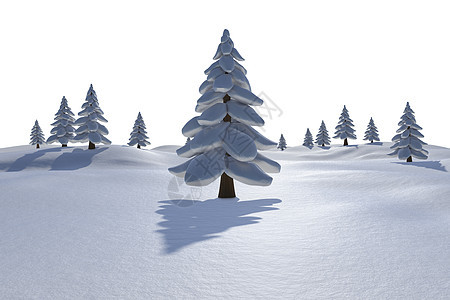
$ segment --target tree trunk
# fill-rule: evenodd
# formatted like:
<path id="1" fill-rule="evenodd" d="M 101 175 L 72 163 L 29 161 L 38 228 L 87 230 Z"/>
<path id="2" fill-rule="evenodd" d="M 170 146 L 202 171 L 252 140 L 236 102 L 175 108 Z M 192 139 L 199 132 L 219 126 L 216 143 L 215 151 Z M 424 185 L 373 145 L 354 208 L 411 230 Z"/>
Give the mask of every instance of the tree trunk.
<path id="1" fill-rule="evenodd" d="M 348 141 L 346 137 L 344 140 L 344 146 L 347 146 L 348 145 Z"/>
<path id="2" fill-rule="evenodd" d="M 138 143 L 137 148 L 140 149 L 141 149 L 141 147 Z"/>
<path id="3" fill-rule="evenodd" d="M 323 142 L 322 147 L 324 147 L 325 146 Z"/>
<path id="4" fill-rule="evenodd" d="M 234 198 L 236 197 L 235 193 L 234 184 L 233 178 L 229 177 L 225 172 L 221 176 L 218 198 Z M 223 119 L 224 122 L 231 122 L 231 117 L 228 113 Z M 226 94 L 223 99 L 223 103 L 227 103 L 230 99 L 230 95 Z M 227 152 L 225 155 L 229 155 Z"/>
<path id="5" fill-rule="evenodd" d="M 95 149 L 95 144 L 90 141 L 89 140 L 89 145 L 88 149 Z"/>
<path id="6" fill-rule="evenodd" d="M 373 140 L 370 142 L 373 143 Z"/>
<path id="7" fill-rule="evenodd" d="M 67 147 L 67 144 L 62 144 L 62 147 Z"/>
<path id="8" fill-rule="evenodd" d="M 36 144 L 36 149 L 39 149 L 40 147 L 40 145 L 38 144 Z"/>
<path id="9" fill-rule="evenodd" d="M 235 193 L 234 184 L 233 178 L 229 177 L 225 172 L 221 176 L 220 186 L 219 191 L 218 198 L 234 198 L 236 197 Z"/>
<path id="10" fill-rule="evenodd" d="M 412 162 L 412 158 L 410 155 L 407 159 L 407 162 Z"/>

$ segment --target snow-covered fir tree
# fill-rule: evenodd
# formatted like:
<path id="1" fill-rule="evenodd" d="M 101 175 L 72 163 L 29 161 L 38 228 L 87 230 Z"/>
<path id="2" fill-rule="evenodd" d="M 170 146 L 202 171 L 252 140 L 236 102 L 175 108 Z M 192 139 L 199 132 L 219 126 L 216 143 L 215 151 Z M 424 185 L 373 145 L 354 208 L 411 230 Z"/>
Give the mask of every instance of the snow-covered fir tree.
<path id="1" fill-rule="evenodd" d="M 144 146 L 150 145 L 147 134 L 146 127 L 145 123 L 140 112 L 139 112 L 136 120 L 134 124 L 132 132 L 131 132 L 128 145 L 131 146 L 137 145 L 137 148 L 146 147 Z"/>
<path id="2" fill-rule="evenodd" d="M 234 179 L 250 185 L 266 186 L 271 184 L 272 178 L 265 173 L 280 172 L 280 165 L 261 154 L 257 151 L 271 148 L 277 145 L 260 134 L 251 126 L 264 126 L 264 121 L 251 106 L 261 106 L 264 102 L 251 92 L 251 87 L 246 76 L 247 70 L 237 62 L 244 60 L 236 49 L 228 31 L 224 30 L 222 38 L 214 57 L 215 62 L 205 71 L 207 78 L 200 86 L 199 91 L 202 95 L 197 101 L 196 112 L 202 114 L 191 119 L 182 129 L 183 135 L 193 138 L 176 151 L 179 156 L 191 158 L 181 165 L 168 169 L 171 173 L 177 176 L 184 177 L 186 184 L 193 186 L 206 186 L 221 176 L 218 198 L 235 198 Z"/>
<path id="3" fill-rule="evenodd" d="M 191 140 L 191 138 L 189 137 L 187 137 L 185 145 L 189 143 Z"/>
<path id="4" fill-rule="evenodd" d="M 330 145 L 330 140 L 326 126 L 323 120 L 319 128 L 318 134 L 316 136 L 316 144 L 323 147 L 327 145 Z"/>
<path id="5" fill-rule="evenodd" d="M 284 134 L 281 134 L 277 148 L 277 149 L 281 149 L 279 150 L 284 151 L 287 147 L 286 141 L 283 135 Z"/>
<path id="6" fill-rule="evenodd" d="M 79 142 L 89 142 L 89 146 L 88 149 L 95 149 L 95 145 L 100 143 L 107 144 L 111 144 L 111 141 L 104 136 L 109 133 L 106 127 L 98 122 L 108 122 L 103 116 L 103 112 L 99 106 L 99 105 L 96 93 L 91 84 L 87 94 L 85 102 L 82 106 L 82 110 L 77 114 L 81 117 L 75 121 L 74 125 L 80 126 L 76 131 L 76 135 L 73 140 Z"/>
<path id="7" fill-rule="evenodd" d="M 40 148 L 40 145 L 45 143 L 45 138 L 42 130 L 37 120 L 36 120 L 34 125 L 32 128 L 30 136 L 30 144 L 32 145 L 36 145 L 36 148 Z"/>
<path id="8" fill-rule="evenodd" d="M 405 160 L 405 158 L 407 162 L 412 162 L 412 157 L 419 159 L 428 159 L 428 150 L 423 149 L 423 145 L 428 145 L 419 139 L 425 137 L 418 131 L 423 129 L 417 124 L 415 119 L 414 112 L 411 108 L 408 101 L 407 103 L 400 121 L 398 124 L 399 128 L 396 135 L 391 139 L 394 143 L 390 148 L 395 150 L 387 155 L 397 155 L 400 160 Z"/>
<path id="9" fill-rule="evenodd" d="M 365 132 L 364 140 L 367 140 L 373 143 L 373 141 L 380 141 L 378 133 L 378 130 L 374 123 L 374 122 L 371 116 L 369 123 Z"/>
<path id="10" fill-rule="evenodd" d="M 314 145 L 313 137 L 308 127 L 307 129 L 304 140 L 303 145 L 304 146 L 310 148 L 312 148 Z"/>
<path id="11" fill-rule="evenodd" d="M 336 130 L 334 138 L 339 138 L 344 140 L 344 146 L 348 146 L 348 138 L 352 139 L 356 139 L 356 135 L 354 134 L 355 130 L 353 129 L 354 125 L 353 124 L 353 120 L 349 117 L 348 110 L 347 110 L 345 105 L 344 105 L 338 124 L 335 128 Z"/>
<path id="12" fill-rule="evenodd" d="M 74 115 L 69 106 L 67 100 L 64 95 L 61 101 L 60 107 L 54 118 L 55 122 L 51 124 L 53 127 L 51 131 L 52 135 L 48 138 L 47 143 L 51 143 L 58 142 L 62 144 L 62 147 L 67 147 L 68 142 L 73 139 L 75 130 L 73 126 L 75 120 Z"/>

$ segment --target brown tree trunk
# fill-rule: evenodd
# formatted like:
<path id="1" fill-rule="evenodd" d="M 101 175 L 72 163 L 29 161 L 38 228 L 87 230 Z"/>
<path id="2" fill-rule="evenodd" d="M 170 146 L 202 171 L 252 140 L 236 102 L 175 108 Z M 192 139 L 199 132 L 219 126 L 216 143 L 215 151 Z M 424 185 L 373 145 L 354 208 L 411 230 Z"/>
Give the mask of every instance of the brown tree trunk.
<path id="1" fill-rule="evenodd" d="M 234 198 L 236 197 L 235 193 L 234 184 L 233 178 L 229 177 L 225 172 L 221 176 L 220 186 L 219 191 L 218 198 Z"/>
<path id="2" fill-rule="evenodd" d="M 370 142 L 373 143 L 373 140 Z"/>
<path id="3" fill-rule="evenodd" d="M 407 162 L 412 162 L 412 158 L 410 155 L 407 159 Z"/>
<path id="4" fill-rule="evenodd" d="M 323 142 L 322 147 L 324 147 L 325 146 Z"/>
<path id="5" fill-rule="evenodd" d="M 39 149 L 40 147 L 40 145 L 38 144 L 36 144 L 36 149 Z"/>
<path id="6" fill-rule="evenodd" d="M 347 146 L 348 145 L 348 141 L 346 137 L 344 140 L 344 146 Z"/>
<path id="7" fill-rule="evenodd" d="M 236 198 L 233 178 L 232 178 L 225 173 L 224 172 L 221 176 L 218 198 Z M 223 121 L 226 122 L 231 122 L 231 117 L 228 113 L 224 118 Z M 228 94 L 226 94 L 223 99 L 223 103 L 229 102 L 230 98 Z M 227 152 L 225 155 L 229 155 Z"/>
<path id="8" fill-rule="evenodd" d="M 141 147 L 138 143 L 137 148 L 140 149 L 141 149 Z"/>
<path id="9" fill-rule="evenodd" d="M 89 140 L 89 145 L 88 149 L 95 149 L 95 144 L 94 144 L 90 141 Z"/>
<path id="10" fill-rule="evenodd" d="M 67 147 L 67 144 L 62 144 L 62 147 Z"/>

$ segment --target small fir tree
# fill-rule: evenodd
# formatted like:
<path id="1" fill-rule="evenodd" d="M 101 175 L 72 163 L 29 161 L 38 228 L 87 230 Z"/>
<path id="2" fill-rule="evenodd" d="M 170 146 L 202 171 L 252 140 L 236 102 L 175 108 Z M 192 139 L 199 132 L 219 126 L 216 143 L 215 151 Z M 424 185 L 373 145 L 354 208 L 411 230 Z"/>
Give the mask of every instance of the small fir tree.
<path id="1" fill-rule="evenodd" d="M 62 147 L 67 147 L 68 142 L 73 139 L 75 130 L 73 126 L 75 120 L 74 115 L 69 106 L 67 100 L 64 95 L 61 101 L 60 107 L 54 118 L 55 122 L 50 125 L 54 126 L 51 132 L 52 135 L 48 138 L 47 143 L 50 144 L 56 142 L 62 143 Z"/>
<path id="2" fill-rule="evenodd" d="M 89 142 L 89 145 L 88 149 L 95 149 L 95 144 L 111 144 L 111 141 L 104 136 L 109 133 L 107 129 L 104 125 L 100 124 L 100 122 L 108 122 L 103 116 L 103 112 L 99 106 L 99 105 L 96 93 L 91 84 L 87 94 L 85 102 L 82 106 L 82 110 L 77 114 L 81 117 L 75 121 L 74 125 L 78 125 L 80 126 L 76 131 L 76 135 L 73 140 L 79 142 Z"/>
<path id="3" fill-rule="evenodd" d="M 307 147 L 311 149 L 312 148 L 314 144 L 313 139 L 313 137 L 308 127 L 307 129 L 304 140 L 303 145 L 303 146 Z"/>
<path id="4" fill-rule="evenodd" d="M 287 148 L 286 141 L 283 135 L 284 134 L 281 134 L 277 148 L 281 150 L 282 151 L 283 151 Z"/>
<path id="5" fill-rule="evenodd" d="M 185 145 L 188 144 L 191 140 L 191 139 L 189 136 L 186 141 Z"/>
<path id="6" fill-rule="evenodd" d="M 348 146 L 348 138 L 352 139 L 356 139 L 356 135 L 354 134 L 355 130 L 353 129 L 354 125 L 353 124 L 353 120 L 349 117 L 348 110 L 347 110 L 345 105 L 344 105 L 338 124 L 335 128 L 336 130 L 334 138 L 339 138 L 344 140 L 344 146 Z"/>
<path id="7" fill-rule="evenodd" d="M 370 118 L 370 120 L 366 130 L 364 140 L 367 140 L 371 142 L 369 143 L 373 143 L 373 141 L 380 141 L 377 127 L 376 127 L 372 118 Z"/>
<path id="8" fill-rule="evenodd" d="M 428 159 L 428 151 L 422 148 L 422 146 L 427 144 L 419 139 L 425 137 L 418 131 L 423 129 L 417 123 L 414 115 L 414 111 L 410 108 L 409 101 L 407 103 L 400 121 L 398 124 L 399 128 L 396 135 L 391 139 L 394 143 L 390 148 L 395 150 L 387 155 L 397 155 L 400 160 L 405 160 L 405 158 L 407 162 L 412 162 L 412 157 L 419 159 Z"/>
<path id="9" fill-rule="evenodd" d="M 44 144 L 45 142 L 45 138 L 42 130 L 39 125 L 38 121 L 36 120 L 34 125 L 31 131 L 30 137 L 30 144 L 32 145 L 36 145 L 36 148 L 39 149 L 41 144 Z"/>
<path id="10" fill-rule="evenodd" d="M 323 120 L 319 128 L 318 134 L 316 136 L 316 142 L 318 145 L 323 147 L 327 145 L 330 145 L 330 140 L 326 126 Z"/>
<path id="11" fill-rule="evenodd" d="M 145 123 L 140 112 L 139 112 L 136 120 L 134 124 L 132 132 L 131 132 L 128 145 L 133 146 L 137 144 L 137 148 L 140 149 L 145 146 L 150 145 L 147 134 L 146 127 Z"/>

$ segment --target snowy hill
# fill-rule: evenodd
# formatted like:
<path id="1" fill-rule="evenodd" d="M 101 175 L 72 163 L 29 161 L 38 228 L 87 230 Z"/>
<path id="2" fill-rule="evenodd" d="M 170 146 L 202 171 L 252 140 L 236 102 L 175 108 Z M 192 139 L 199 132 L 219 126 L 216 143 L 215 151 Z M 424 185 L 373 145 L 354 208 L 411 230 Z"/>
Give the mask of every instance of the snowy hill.
<path id="1" fill-rule="evenodd" d="M 426 145 L 430 153 L 428 160 L 406 164 L 388 155 L 390 143 L 376 143 L 346 147 L 334 145 L 323 148 L 289 147 L 284 151 L 262 151 L 266 155 L 282 164 L 281 174 L 274 174 L 273 185 L 266 187 L 253 187 L 235 183 L 239 201 L 217 199 L 218 181 L 204 188 L 189 188 L 168 172 L 167 168 L 183 162 L 175 153 L 176 146 L 165 146 L 146 151 L 123 146 L 102 146 L 94 150 L 76 147 L 65 148 L 45 146 L 39 150 L 26 146 L 0 149 L 0 298 L 12 299 L 111 298 L 143 299 L 192 298 L 226 298 L 343 299 L 446 299 L 450 293 L 450 149 Z"/>

